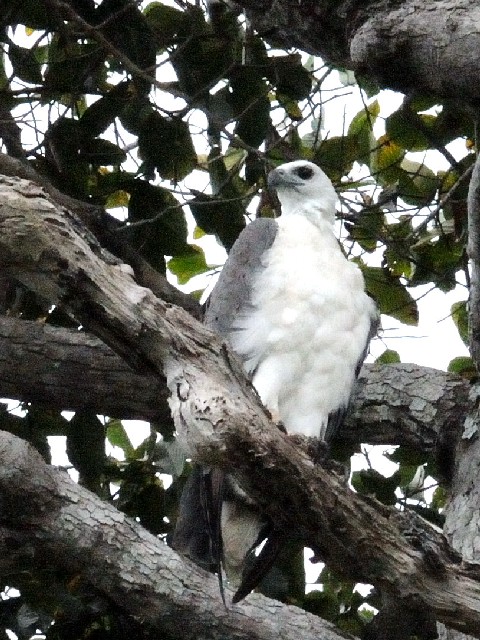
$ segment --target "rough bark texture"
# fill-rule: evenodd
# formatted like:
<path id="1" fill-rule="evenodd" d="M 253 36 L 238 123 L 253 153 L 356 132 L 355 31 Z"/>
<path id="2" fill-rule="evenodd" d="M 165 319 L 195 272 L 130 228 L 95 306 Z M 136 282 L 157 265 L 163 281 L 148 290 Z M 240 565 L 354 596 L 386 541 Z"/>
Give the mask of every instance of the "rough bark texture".
<path id="1" fill-rule="evenodd" d="M 237 0 L 237 4 L 245 7 L 254 27 L 273 41 L 286 46 L 294 46 L 321 56 L 328 62 L 354 70 L 375 80 L 384 88 L 388 87 L 408 93 L 412 91 L 436 95 L 441 98 L 461 99 L 462 103 L 478 104 L 480 100 L 480 71 L 478 67 L 477 52 L 480 46 L 480 8 L 475 0 L 405 0 L 401 2 L 380 0 L 341 0 L 334 2 L 327 0 L 261 0 Z"/>
<path id="2" fill-rule="evenodd" d="M 129 270 L 111 259 L 71 213 L 60 209 L 35 184 L 4 177 L 0 182 L 0 266 L 4 272 L 70 312 L 137 368 L 152 375 L 165 375 L 171 394 L 171 403 L 177 431 L 183 435 L 197 460 L 207 464 L 229 465 L 238 470 L 235 474 L 242 485 L 276 521 L 296 530 L 335 568 L 357 580 L 374 583 L 406 605 L 410 602 L 421 603 L 432 609 L 439 619 L 460 630 L 480 635 L 480 571 L 475 567 L 463 566 L 449 549 L 440 533 L 413 514 L 403 514 L 351 493 L 336 476 L 313 464 L 309 457 L 286 436 L 273 427 L 244 376 L 240 365 L 219 340 L 182 310 L 166 304 L 135 283 Z M 412 407 L 418 412 L 425 401 L 421 392 Z M 430 402 L 438 398 L 438 389 L 430 397 Z"/>
<path id="3" fill-rule="evenodd" d="M 480 420 L 478 412 L 479 402 L 479 389 L 478 384 L 471 388 L 471 411 L 465 421 L 462 436 L 456 451 L 455 470 L 448 503 L 445 510 L 445 523 L 444 532 L 453 548 L 459 553 L 463 561 L 474 564 L 480 564 L 480 544 L 479 533 L 480 494 L 478 482 L 480 462 L 480 449 L 479 432 Z M 480 362 L 480 283 L 479 279 L 480 267 L 480 162 L 477 157 L 470 184 L 468 202 L 468 222 L 469 234 L 468 251 L 471 262 L 471 284 L 469 306 L 470 351 L 478 369 Z M 440 640 L 469 640 L 469 638 L 448 629 L 440 629 Z"/>
<path id="4" fill-rule="evenodd" d="M 373 581 L 404 604 L 428 605 L 449 625 L 480 636 L 479 601 L 478 568 L 460 564 L 437 533 L 420 521 L 351 496 L 334 476 L 312 466 L 282 435 L 270 430 L 234 359 L 202 329 L 191 325 L 189 320 L 134 285 L 123 265 L 101 250 L 73 216 L 63 217 L 38 189 L 12 182 L 4 184 L 3 198 L 12 205 L 1 223 L 0 264 L 15 278 L 67 308 L 145 375 L 131 374 L 137 380 L 154 380 L 163 401 L 162 364 L 169 380 L 178 428 L 188 432 L 198 456 L 207 461 L 238 462 L 242 483 L 261 501 L 257 482 L 268 488 L 278 503 L 270 506 L 272 515 L 289 514 L 306 538 L 317 544 L 333 564 L 349 565 L 354 578 Z M 190 567 L 184 579 L 193 589 L 183 596 L 183 563 L 141 529 L 70 482 L 68 488 L 52 469 L 40 468 L 23 445 L 6 436 L 1 442 L 0 509 L 0 567 L 12 566 L 17 556 L 11 549 L 34 549 L 44 562 L 70 557 L 82 577 L 130 609 L 129 613 L 166 633 L 182 628 L 187 637 L 269 637 L 338 638 L 339 634 L 305 614 L 255 596 L 228 614 L 214 601 L 202 596 L 207 587 L 217 591 L 213 579 Z M 480 46 L 480 9 L 476 0 L 317 0 L 239 0 L 248 9 L 254 26 L 274 39 L 319 54 L 329 61 L 365 74 L 386 87 L 429 94 L 477 106 L 480 100 L 478 53 Z M 455 435 L 468 407 L 465 384 L 418 370 L 388 369 L 389 380 L 374 379 L 375 371 L 369 372 L 348 425 L 354 439 L 354 421 L 370 429 L 364 440 L 398 442 L 395 421 L 408 444 L 431 447 L 440 428 L 446 445 Z M 479 564 L 478 519 L 478 392 L 472 389 L 472 406 L 458 451 L 451 499 L 446 514 L 446 534 L 466 563 Z M 173 293 L 136 257 L 123 254 L 115 237 L 101 225 L 105 246 L 134 266 L 137 280 L 168 301 L 182 304 L 182 298 Z M 479 279 L 474 273 L 472 293 L 472 344 L 475 361 L 479 363 Z M 98 233 L 99 212 L 60 199 L 58 192 L 55 199 L 75 212 Z M 470 236 L 476 246 L 478 230 L 478 196 L 474 190 L 470 208 Z M 18 132 L 11 129 L 3 137 L 11 153 L 23 157 Z M 464 635 L 439 626 L 441 640 L 460 640 Z M 284 482 L 285 495 L 275 495 L 275 487 Z M 38 177 L 15 170 L 8 175 L 23 175 L 37 181 Z M 204 427 L 210 430 L 211 441 L 206 445 Z M 470 254 L 478 270 L 478 250 Z M 198 382 L 210 374 L 210 386 Z M 24 510 L 18 520 L 18 499 Z M 212 360 L 218 364 L 218 371 L 210 369 Z M 16 244 L 25 245 L 21 251 L 12 250 Z M 115 550 L 114 563 L 106 562 Z M 45 371 L 45 390 L 50 385 Z"/>
<path id="5" fill-rule="evenodd" d="M 0 575 L 14 574 L 14 567 L 26 561 L 39 567 L 61 566 L 76 573 L 76 580 L 99 591 L 138 621 L 155 631 L 158 637 L 181 636 L 187 640 L 219 640 L 227 637 L 237 640 L 295 640 L 300 637 L 305 640 L 338 640 L 350 638 L 329 623 L 296 607 L 288 607 L 259 595 L 252 596 L 246 603 L 225 608 L 219 596 L 217 579 L 185 560 L 139 525 L 113 507 L 73 482 L 66 473 L 47 466 L 40 456 L 30 445 L 10 434 L 0 431 L 0 493 L 2 501 L 0 520 Z"/>
<path id="6" fill-rule="evenodd" d="M 165 379 L 155 375 L 142 375 L 135 372 L 99 339 L 87 333 L 12 318 L 0 317 L 0 397 L 43 403 L 56 408 L 75 410 L 90 409 L 97 413 L 119 418 L 164 421 L 172 420 L 167 403 L 168 392 Z M 364 442 L 375 444 L 399 444 L 427 452 L 433 452 L 438 448 L 439 434 L 446 434 L 455 443 L 456 434 L 464 421 L 470 406 L 468 382 L 454 375 L 428 368 L 407 364 L 365 365 L 359 380 L 349 415 L 342 431 L 342 438 L 353 443 Z"/>
<path id="7" fill-rule="evenodd" d="M 154 269 L 124 240 L 120 231 L 121 223 L 110 215 L 101 207 L 83 202 L 64 194 L 54 187 L 45 177 L 38 173 L 27 163 L 0 153 L 0 174 L 14 178 L 22 178 L 36 184 L 47 192 L 56 203 L 74 213 L 81 221 L 99 240 L 103 247 L 114 254 L 133 269 L 136 280 L 139 284 L 150 289 L 157 296 L 166 302 L 185 308 L 192 315 L 197 318 L 201 318 L 201 309 L 199 304 L 193 297 L 182 292 L 171 285 L 164 276 Z M 112 256 L 113 263 L 118 261 Z"/>
<path id="8" fill-rule="evenodd" d="M 470 349 L 471 355 L 474 360 L 477 370 L 480 370 L 480 155 L 475 163 L 470 182 L 468 198 L 468 245 L 467 249 L 471 267 L 470 266 L 471 288 L 469 302 L 469 327 Z"/>
<path id="9" fill-rule="evenodd" d="M 471 640 L 472 636 L 468 636 L 460 632 L 449 629 L 442 624 L 438 624 L 437 627 L 438 636 L 438 640 Z"/>
<path id="10" fill-rule="evenodd" d="M 480 462 L 480 444 L 479 437 L 480 420 L 478 411 L 479 403 L 479 388 L 478 383 L 471 388 L 471 411 L 465 420 L 462 436 L 457 447 L 452 484 L 450 488 L 449 502 L 446 506 L 444 532 L 453 548 L 459 553 L 463 561 L 474 564 L 480 564 L 480 543 L 479 534 L 480 493 L 478 481 Z M 469 309 L 470 352 L 478 370 L 480 363 L 480 191 L 480 161 L 477 156 L 469 186 L 468 203 L 468 252 L 470 260 L 471 278 Z M 449 629 L 440 629 L 439 636 L 441 640 L 469 640 L 469 638 Z"/>
<path id="11" fill-rule="evenodd" d="M 137 374 L 116 354 L 101 341 L 90 333 L 46 325 L 41 323 L 5 317 L 0 317 L 0 397 L 15 399 L 28 402 L 41 403 L 60 410 L 91 410 L 96 413 L 125 419 L 170 422 L 171 416 L 167 401 L 168 393 L 165 380 L 157 376 L 146 376 Z"/>

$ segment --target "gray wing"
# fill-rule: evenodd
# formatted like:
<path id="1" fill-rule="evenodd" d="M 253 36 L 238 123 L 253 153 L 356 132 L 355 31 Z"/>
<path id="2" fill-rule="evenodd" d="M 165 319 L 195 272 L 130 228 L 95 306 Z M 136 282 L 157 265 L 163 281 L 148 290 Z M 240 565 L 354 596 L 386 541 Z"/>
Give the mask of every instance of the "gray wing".
<path id="1" fill-rule="evenodd" d="M 366 343 L 364 349 L 356 367 L 356 378 L 359 374 L 364 361 L 368 353 L 370 343 L 371 339 L 376 336 L 380 328 L 380 315 L 377 307 L 375 305 L 375 315 L 372 315 L 371 320 L 369 333 L 367 337 Z"/>
<path id="2" fill-rule="evenodd" d="M 176 524 L 170 543 L 173 549 L 188 557 L 204 569 L 213 573 L 217 573 L 222 600 L 225 605 L 225 598 L 222 571 L 223 552 L 222 548 L 221 519 L 225 474 L 221 469 L 211 469 L 195 464 L 183 488 Z"/>
<path id="3" fill-rule="evenodd" d="M 272 246 L 278 231 L 278 225 L 274 219 L 263 218 L 256 220 L 247 226 L 239 236 L 231 251 L 218 280 L 205 306 L 204 322 L 208 327 L 227 339 L 235 320 L 250 304 L 252 285 L 258 273 L 263 267 L 263 255 Z"/>
<path id="4" fill-rule="evenodd" d="M 171 546 L 180 553 L 190 558 L 197 564 L 207 570 L 214 572 L 217 567 L 216 559 L 212 553 L 210 528 L 206 516 L 203 497 L 205 478 L 208 471 L 199 466 L 195 465 L 184 486 L 181 497 L 177 519 L 171 542 Z"/>
<path id="5" fill-rule="evenodd" d="M 202 567 L 218 574 L 221 594 L 223 598 L 223 588 L 221 566 L 223 558 L 221 527 L 222 505 L 225 480 L 229 486 L 228 480 L 223 471 L 195 466 L 183 490 L 178 517 L 173 537 L 172 546 L 178 551 L 189 557 Z M 261 268 L 263 254 L 273 245 L 279 225 L 272 219 L 258 219 L 246 227 L 239 236 L 231 251 L 220 276 L 205 306 L 204 323 L 211 329 L 226 339 L 237 316 L 249 305 L 253 281 Z M 250 591 L 250 579 L 247 587 Z"/>

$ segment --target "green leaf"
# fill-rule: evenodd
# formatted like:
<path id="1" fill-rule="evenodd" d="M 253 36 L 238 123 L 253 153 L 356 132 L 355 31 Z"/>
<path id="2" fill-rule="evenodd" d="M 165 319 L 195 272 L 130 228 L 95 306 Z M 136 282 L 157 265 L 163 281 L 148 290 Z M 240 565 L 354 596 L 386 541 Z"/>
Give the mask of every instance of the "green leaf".
<path id="1" fill-rule="evenodd" d="M 350 172 L 357 157 L 359 149 L 356 137 L 348 136 L 340 136 L 336 137 L 332 137 L 322 141 L 315 153 L 313 161 L 320 166 L 334 183 L 340 182 L 341 179 Z"/>
<path id="2" fill-rule="evenodd" d="M 79 156 L 79 150 L 84 140 L 83 133 L 77 120 L 61 117 L 52 123 L 45 135 L 46 149 L 45 157 L 48 163 L 48 167 L 61 182 L 62 190 L 68 194 L 81 199 L 88 198 L 88 191 L 90 183 L 90 168 L 87 162 Z"/>
<path id="3" fill-rule="evenodd" d="M 355 77 L 360 88 L 364 91 L 366 95 L 369 99 L 379 94 L 382 88 L 379 85 L 371 76 L 363 76 L 361 73 L 355 72 Z"/>
<path id="4" fill-rule="evenodd" d="M 221 31 L 216 31 L 212 24 L 206 22 L 204 13 L 200 7 L 189 5 L 183 13 L 181 25 L 176 37 L 177 42 L 179 43 L 174 55 L 170 59 L 176 73 L 182 91 L 195 100 L 205 99 L 209 88 L 216 84 L 222 77 L 226 77 L 231 71 L 235 56 L 239 43 L 237 30 L 229 26 Z"/>
<path id="5" fill-rule="evenodd" d="M 127 82 L 121 82 L 113 88 L 105 95 L 97 100 L 86 109 L 79 121 L 83 130 L 88 137 L 93 138 L 98 136 L 105 131 L 108 127 L 122 111 L 128 103 L 130 99 L 132 87 L 131 83 Z"/>
<path id="6" fill-rule="evenodd" d="M 135 511 L 130 513 L 131 517 L 137 517 L 144 528 L 154 535 L 164 534 L 170 531 L 171 527 L 164 519 L 164 511 L 165 491 L 162 483 L 160 479 L 153 477 L 142 489 L 136 496 L 135 505 Z M 153 504 L 158 508 L 151 508 Z"/>
<path id="7" fill-rule="evenodd" d="M 265 168 L 264 161 L 259 158 L 256 154 L 252 153 L 248 153 L 245 162 L 245 182 L 247 186 L 251 186 L 256 184 L 264 177 L 265 173 Z"/>
<path id="8" fill-rule="evenodd" d="M 207 165 L 212 192 L 216 196 L 222 192 L 225 192 L 226 187 L 231 187 L 232 181 L 232 176 L 227 169 L 226 160 L 221 154 L 220 150 L 216 147 L 213 147 L 208 155 L 207 161 Z M 230 189 L 229 195 L 234 197 L 240 195 L 235 190 Z"/>
<path id="9" fill-rule="evenodd" d="M 391 316 L 408 325 L 417 325 L 418 321 L 418 313 L 417 304 L 405 287 L 400 281 L 400 279 L 390 274 L 388 270 L 383 268 L 362 266 L 362 270 L 365 280 L 367 292 L 375 299 L 381 313 Z"/>
<path id="10" fill-rule="evenodd" d="M 243 149 L 230 146 L 226 151 L 223 156 L 217 156 L 222 158 L 223 163 L 227 172 L 227 177 L 232 170 L 238 170 L 250 155 L 248 152 Z M 209 161 L 208 167 L 210 172 L 212 164 L 210 160 L 216 156 L 211 152 L 208 157 Z M 252 154 L 255 159 L 256 156 Z"/>
<path id="11" fill-rule="evenodd" d="M 409 215 L 402 215 L 397 222 L 385 225 L 384 234 L 386 249 L 384 254 L 384 258 L 391 274 L 397 277 L 403 276 L 409 280 L 413 272 L 413 267 L 410 254 L 411 238 L 413 231 L 412 217 Z"/>
<path id="12" fill-rule="evenodd" d="M 227 98 L 232 110 L 233 114 L 237 121 L 235 132 L 243 141 L 252 146 L 257 147 L 264 141 L 270 122 L 270 101 L 267 96 L 268 88 L 260 69 L 252 65 L 238 67 L 230 78 L 230 93 Z"/>
<path id="13" fill-rule="evenodd" d="M 146 119 L 154 113 L 155 113 L 154 108 L 147 97 L 138 97 L 134 94 L 131 99 L 125 104 L 123 109 L 120 114 L 119 118 L 122 125 L 127 131 L 133 135 L 138 136 Z"/>
<path id="14" fill-rule="evenodd" d="M 474 118 L 465 110 L 459 109 L 454 105 L 444 104 L 441 111 L 436 118 L 433 130 L 433 136 L 437 144 L 446 145 L 452 141 L 460 137 L 475 139 L 475 129 Z"/>
<path id="15" fill-rule="evenodd" d="M 97 166 L 112 165 L 118 165 L 123 163 L 127 157 L 126 153 L 115 144 L 107 140 L 101 138 L 97 138 L 92 140 L 88 140 L 83 143 L 81 149 L 81 158 L 92 164 Z"/>
<path id="16" fill-rule="evenodd" d="M 19 79 L 32 84 L 41 84 L 43 79 L 40 65 L 35 55 L 35 50 L 23 48 L 18 46 L 13 43 L 9 43 L 9 58 L 15 73 Z"/>
<path id="17" fill-rule="evenodd" d="M 104 65 L 105 51 L 96 44 L 77 44 L 66 46 L 61 39 L 55 38 L 49 48 L 49 59 L 44 82 L 45 90 L 52 92 L 68 92 L 83 93 L 88 87 L 89 93 L 102 82 L 106 71 Z"/>
<path id="18" fill-rule="evenodd" d="M 419 207 L 428 205 L 432 201 L 439 186 L 439 180 L 432 170 L 423 164 L 404 158 L 399 167 L 403 170 L 398 176 L 398 194 L 407 204 L 411 204 Z"/>
<path id="19" fill-rule="evenodd" d="M 159 2 L 151 2 L 145 9 L 144 14 L 151 29 L 154 35 L 155 41 L 158 49 L 161 50 L 173 43 L 174 38 L 181 28 L 183 23 L 184 13 L 178 9 Z"/>
<path id="20" fill-rule="evenodd" d="M 431 144 L 428 138 L 422 131 L 422 125 L 427 128 L 432 126 L 435 116 L 424 115 L 420 116 L 412 111 L 409 107 L 402 107 L 386 118 L 386 132 L 390 139 L 400 146 L 410 151 L 421 151 L 429 149 Z"/>
<path id="21" fill-rule="evenodd" d="M 234 202 L 229 202 L 227 198 L 209 196 L 200 192 L 196 192 L 195 198 L 187 202 L 189 206 L 197 224 L 207 233 L 216 235 L 224 247 L 228 250 L 230 250 L 238 236 L 245 226 L 244 211 L 244 206 L 241 200 Z"/>
<path id="22" fill-rule="evenodd" d="M 405 150 L 390 139 L 388 135 L 383 135 L 378 139 L 370 156 L 370 168 L 373 175 L 375 175 L 379 183 L 385 187 L 396 183 L 403 171 L 400 168 L 400 164 L 405 154 Z"/>
<path id="23" fill-rule="evenodd" d="M 128 207 L 130 196 L 126 191 L 122 190 L 118 190 L 109 194 L 105 200 L 105 205 L 104 205 L 106 209 L 122 207 Z"/>
<path id="24" fill-rule="evenodd" d="M 448 497 L 448 492 L 445 487 L 439 486 L 435 489 L 430 506 L 434 509 L 438 509 L 436 510 L 442 509 L 445 507 Z"/>
<path id="25" fill-rule="evenodd" d="M 139 8 L 128 0 L 103 0 L 97 7 L 95 24 L 101 25 L 101 32 L 113 46 L 126 56 L 129 60 L 148 73 L 152 73 L 155 67 L 156 59 L 156 43 L 148 21 Z M 151 81 L 133 74 L 132 81 L 140 95 L 147 95 L 151 86 Z M 123 63 L 119 58 L 113 58 L 119 71 L 123 70 Z"/>
<path id="26" fill-rule="evenodd" d="M 475 365 L 473 361 L 470 357 L 465 356 L 461 356 L 455 358 L 451 360 L 446 370 L 451 373 L 455 373 L 464 377 L 471 380 L 476 379 L 478 375 Z"/>
<path id="27" fill-rule="evenodd" d="M 425 463 L 426 455 L 423 451 L 406 446 L 397 447 L 392 453 L 384 454 L 391 461 L 402 465 L 413 466 L 417 467 Z"/>
<path id="28" fill-rule="evenodd" d="M 454 323 L 464 344 L 469 348 L 469 329 L 468 316 L 467 301 L 459 301 L 452 304 L 451 309 L 451 315 Z"/>
<path id="29" fill-rule="evenodd" d="M 132 459 L 134 456 L 134 448 L 121 420 L 110 420 L 107 425 L 106 436 L 110 444 L 121 449 L 124 453 L 126 459 Z"/>
<path id="30" fill-rule="evenodd" d="M 376 99 L 371 104 L 361 110 L 352 120 L 348 129 L 347 135 L 356 139 L 358 147 L 358 160 L 361 162 L 369 163 L 370 154 L 375 145 L 375 139 L 373 135 L 373 126 L 380 112 L 380 105 Z"/>
<path id="31" fill-rule="evenodd" d="M 391 274 L 396 277 L 404 277 L 408 279 L 412 276 L 413 268 L 411 261 L 408 257 L 408 251 L 402 251 L 402 247 L 399 246 L 392 243 L 392 246 L 387 246 L 384 253 L 384 258 Z"/>
<path id="32" fill-rule="evenodd" d="M 297 101 L 292 100 L 287 97 L 283 96 L 277 94 L 277 98 L 280 104 L 284 109 L 289 118 L 293 121 L 299 121 L 303 119 L 303 113 Z M 305 136 L 301 139 L 303 140 Z"/>
<path id="33" fill-rule="evenodd" d="M 303 608 L 307 611 L 323 618 L 323 619 L 332 621 L 335 620 L 339 612 L 339 603 L 336 595 L 330 592 L 323 592 L 316 590 L 306 594 L 303 604 Z"/>
<path id="34" fill-rule="evenodd" d="M 10 1 L 8 7 L 3 7 L 2 16 L 2 22 L 6 25 L 16 25 L 20 23 L 28 27 L 38 30 L 52 30 L 58 27 L 57 18 L 47 5 L 38 2 L 38 0 L 22 0 L 22 2 Z"/>
<path id="35" fill-rule="evenodd" d="M 371 207 L 363 209 L 358 215 L 357 218 L 353 224 L 347 222 L 345 225 L 348 230 L 351 237 L 367 252 L 373 252 L 377 247 L 379 241 L 380 233 L 384 226 L 385 221 L 385 217 L 382 210 L 377 207 Z"/>
<path id="36" fill-rule="evenodd" d="M 424 465 L 414 465 L 400 465 L 398 472 L 399 482 L 399 486 L 404 489 L 409 488 L 411 493 L 408 495 L 415 495 L 411 492 L 413 488 L 415 492 L 420 493 L 420 489 L 416 487 L 408 487 L 415 477 L 420 466 Z M 421 477 L 425 477 L 423 473 Z"/>
<path id="37" fill-rule="evenodd" d="M 260 146 L 265 140 L 268 130 L 270 122 L 270 102 L 267 96 L 260 95 L 255 98 L 238 119 L 235 130 L 235 134 L 239 136 L 246 144 L 256 148 Z"/>
<path id="38" fill-rule="evenodd" d="M 132 227 L 129 231 L 129 236 L 142 255 L 157 269 L 164 271 L 164 255 L 171 256 L 185 255 L 192 252 L 187 240 L 188 229 L 184 214 L 178 202 L 170 192 L 166 189 L 152 185 L 142 180 L 133 180 L 124 187 L 131 194 L 128 211 L 130 222 L 151 221 L 150 223 Z"/>
<path id="39" fill-rule="evenodd" d="M 150 461 L 140 460 L 132 460 L 124 469 L 116 506 L 132 518 L 138 518 L 142 525 L 152 533 L 156 535 L 168 532 L 171 527 L 164 520 L 166 510 L 165 499 L 165 492 L 162 481 L 156 475 L 156 469 Z"/>
<path id="40" fill-rule="evenodd" d="M 138 138 L 139 154 L 148 167 L 156 168 L 161 178 L 177 181 L 184 179 L 195 167 L 197 163 L 197 158 L 190 134 L 188 124 L 177 117 L 165 118 L 157 112 L 153 112 L 145 118 L 141 124 Z"/>
<path id="41" fill-rule="evenodd" d="M 381 364 L 390 364 L 397 363 L 401 362 L 400 356 L 398 352 L 394 350 L 386 349 L 375 361 L 376 363 Z"/>
<path id="42" fill-rule="evenodd" d="M 426 242 L 422 239 L 411 247 L 411 251 L 413 266 L 413 273 L 409 283 L 412 287 L 420 284 L 435 283 L 438 288 L 443 291 L 450 291 L 456 287 L 456 273 L 462 266 L 464 246 L 463 241 L 459 241 L 451 236 L 443 235 L 432 240 L 429 234 Z"/>
<path id="43" fill-rule="evenodd" d="M 306 99 L 310 93 L 312 85 L 312 75 L 301 65 L 301 56 L 298 54 L 283 56 L 275 56 L 270 58 L 266 70 L 266 77 L 276 86 L 277 94 L 294 101 Z"/>
<path id="44" fill-rule="evenodd" d="M 185 284 L 193 277 L 211 270 L 213 268 L 206 263 L 204 251 L 201 248 L 190 244 L 193 250 L 191 254 L 175 257 L 168 261 L 167 266 L 171 273 L 173 273 L 177 278 L 178 284 L 183 285 Z"/>
<path id="45" fill-rule="evenodd" d="M 397 501 L 395 491 L 398 486 L 398 479 L 395 473 L 391 478 L 383 477 L 380 473 L 373 469 L 366 469 L 352 473 L 351 481 L 352 485 L 357 492 L 366 495 L 374 495 L 381 503 L 389 505 L 394 505 Z"/>

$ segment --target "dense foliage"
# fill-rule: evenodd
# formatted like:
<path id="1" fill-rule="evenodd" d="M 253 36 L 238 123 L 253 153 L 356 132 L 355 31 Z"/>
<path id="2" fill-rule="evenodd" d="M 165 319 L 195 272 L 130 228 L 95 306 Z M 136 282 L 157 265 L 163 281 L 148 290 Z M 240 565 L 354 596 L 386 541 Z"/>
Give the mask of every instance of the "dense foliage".
<path id="1" fill-rule="evenodd" d="M 410 326 L 419 322 L 414 287 L 428 283 L 446 293 L 467 278 L 465 245 L 466 193 L 473 160 L 473 124 L 468 114 L 449 104 L 440 105 L 430 96 L 405 96 L 400 108 L 383 120 L 378 88 L 358 77 L 354 86 L 350 74 L 295 51 L 282 51 L 251 29 L 243 17 L 216 1 L 207 8 L 186 0 L 172 4 L 121 0 L 5 0 L 0 18 L 2 51 L 0 71 L 0 135 L 6 152 L 30 164 L 57 188 L 76 199 L 104 206 L 129 223 L 118 230 L 157 271 L 174 274 L 181 284 L 211 269 L 199 243 L 204 234 L 212 234 L 228 251 L 246 222 L 246 207 L 255 215 L 273 216 L 274 204 L 264 189 L 268 168 L 292 159 L 307 158 L 319 164 L 334 182 L 341 200 L 340 220 L 345 249 L 362 267 L 368 288 L 383 312 Z M 27 405 L 20 416 L 2 413 L 2 427 L 31 441 L 47 460 L 51 456 L 47 436 L 66 435 L 68 457 L 81 483 L 138 520 L 153 533 L 168 539 L 188 466 L 172 435 L 172 424 L 151 424 L 151 435 L 138 447 L 133 446 L 121 421 L 78 412 L 70 421 L 45 406 Z M 81 588 L 73 574 L 33 572 L 31 567 L 18 575 L 2 577 L 1 589 L 19 589 L 0 602 L 0 624 L 3 638 L 8 628 L 26 640 L 39 629 L 47 638 L 116 637 L 138 633 L 109 602 Z M 362 608 L 366 599 L 324 568 L 317 582 L 323 587 L 304 596 L 304 576 L 295 563 L 284 570 L 297 572 L 289 590 L 274 594 L 323 616 L 356 633 L 370 614 Z M 399 469 L 390 479 L 371 469 L 354 474 L 353 486 L 387 503 L 406 507 L 405 492 L 419 465 L 427 464 L 430 477 L 437 475 L 433 462 L 399 449 L 392 455 Z M 73 320 L 11 284 L 6 301 L 10 315 L 70 326 Z M 355 92 L 365 104 L 339 135 L 329 135 L 323 113 Z M 442 492 L 438 488 L 430 505 L 415 500 L 409 505 L 435 521 L 441 520 Z M 467 340 L 465 303 L 451 310 L 462 339 Z M 438 172 L 428 163 L 431 149 L 441 153 L 449 168 Z M 447 147 L 456 138 L 465 139 L 464 156 L 457 161 Z M 451 368 L 469 374 L 470 362 L 460 358 Z M 397 360 L 398 354 L 389 349 L 380 357 L 385 363 Z M 158 474 L 173 474 L 174 482 L 167 490 Z M 193 239 L 188 220 L 195 220 Z"/>

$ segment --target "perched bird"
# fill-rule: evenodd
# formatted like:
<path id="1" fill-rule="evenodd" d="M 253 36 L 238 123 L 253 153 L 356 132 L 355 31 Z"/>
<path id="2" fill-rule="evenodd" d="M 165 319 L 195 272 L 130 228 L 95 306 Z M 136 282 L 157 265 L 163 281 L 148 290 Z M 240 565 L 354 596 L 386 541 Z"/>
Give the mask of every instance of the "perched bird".
<path id="1" fill-rule="evenodd" d="M 378 314 L 373 300 L 366 294 L 363 277 L 359 267 L 345 258 L 334 232 L 336 193 L 332 184 L 323 171 L 313 163 L 301 160 L 282 165 L 269 173 L 268 186 L 276 191 L 283 211 L 278 219 L 257 219 L 245 228 L 234 245 L 206 307 L 204 323 L 223 337 L 243 360 L 245 369 L 264 404 L 289 433 L 316 437 L 328 442 L 335 436 L 344 418 L 355 381 L 368 349 L 369 342 L 378 325 Z M 209 537 L 213 568 L 218 569 L 222 559 L 229 580 L 238 590 L 233 601 L 238 601 L 248 593 L 275 558 L 282 536 L 228 474 L 220 479 L 216 469 L 213 484 L 210 469 L 196 473 L 195 487 L 204 505 L 208 504 L 203 531 Z M 177 547 L 193 557 L 193 540 L 199 541 L 189 529 L 186 514 L 178 527 Z M 250 550 L 264 537 L 268 537 L 267 545 L 249 569 L 244 566 Z"/>

